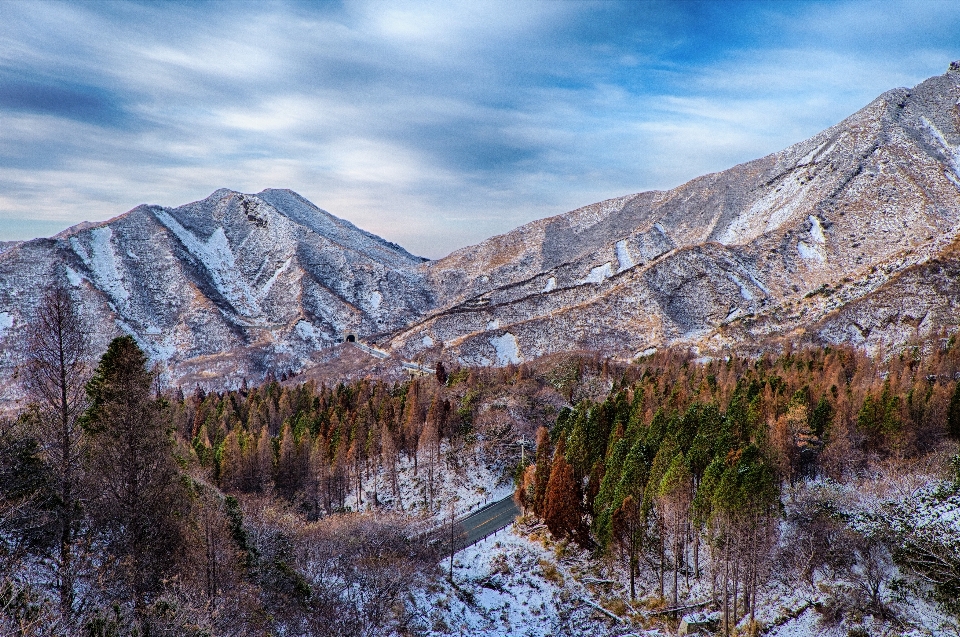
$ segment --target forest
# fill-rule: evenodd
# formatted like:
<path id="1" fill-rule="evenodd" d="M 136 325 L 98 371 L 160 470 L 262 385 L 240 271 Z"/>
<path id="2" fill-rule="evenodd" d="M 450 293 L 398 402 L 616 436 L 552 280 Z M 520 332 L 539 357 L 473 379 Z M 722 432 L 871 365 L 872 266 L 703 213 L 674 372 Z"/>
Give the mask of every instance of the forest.
<path id="1" fill-rule="evenodd" d="M 888 459 L 910 460 L 955 451 L 960 434 L 960 383 L 955 382 L 959 347 L 949 338 L 924 355 L 919 347 L 879 363 L 853 350 L 826 348 L 694 364 L 687 357 L 670 355 L 628 368 L 603 401 L 584 400 L 560 412 L 553 427 L 538 430 L 536 462 L 524 470 L 515 496 L 520 504 L 544 520 L 554 537 L 565 537 L 606 555 L 620 555 L 629 578 L 631 599 L 637 596 L 635 578 L 641 568 L 656 575 L 656 596 L 673 607 L 681 607 L 681 578 L 689 592 L 692 579 L 706 578 L 710 598 L 719 609 L 722 632 L 727 635 L 748 614 L 751 621 L 774 562 L 802 564 L 799 575 L 812 580 L 817 569 L 859 568 L 853 554 L 874 542 L 917 579 L 914 583 L 952 614 L 960 612 L 960 552 L 955 533 L 944 523 L 943 544 L 898 518 L 874 519 L 869 530 L 856 532 L 843 525 L 843 514 L 818 501 L 793 510 L 792 542 L 783 543 L 784 496 L 796 499 L 798 482 L 817 479 L 838 483 L 854 481 Z M 847 603 L 885 617 L 889 612 L 879 591 L 885 581 L 863 581 L 863 590 L 849 591 Z M 960 455 L 951 457 L 952 487 L 938 493 L 939 498 L 955 497 L 960 481 Z"/>
<path id="2" fill-rule="evenodd" d="M 750 356 L 700 357 L 684 350 L 665 350 L 629 363 L 586 351 L 498 368 L 437 367 L 437 374 L 388 383 L 376 378 L 326 385 L 289 378 L 223 392 L 164 386 L 133 338 L 119 335 L 102 354 L 92 352 L 68 289 L 48 290 L 28 335 L 31 354 L 18 375 L 30 402 L 0 424 L 0 635 L 411 635 L 431 632 L 414 594 L 444 579 L 442 548 L 421 540 L 454 506 L 450 481 L 486 464 L 513 481 L 526 520 L 542 520 L 554 542 L 574 545 L 626 585 L 625 615 L 643 608 L 670 609 L 704 601 L 719 614 L 715 629 L 727 635 L 760 632 L 758 612 L 787 586 L 832 587 L 817 597 L 817 610 L 827 622 L 857 612 L 896 622 L 903 599 L 923 599 L 947 619 L 960 616 L 960 536 L 946 519 L 924 517 L 924 511 L 960 506 L 960 343 L 948 337 L 872 357 L 851 348 L 811 347 Z M 921 466 L 938 479 L 907 493 L 879 515 L 847 511 L 830 490 Z"/>

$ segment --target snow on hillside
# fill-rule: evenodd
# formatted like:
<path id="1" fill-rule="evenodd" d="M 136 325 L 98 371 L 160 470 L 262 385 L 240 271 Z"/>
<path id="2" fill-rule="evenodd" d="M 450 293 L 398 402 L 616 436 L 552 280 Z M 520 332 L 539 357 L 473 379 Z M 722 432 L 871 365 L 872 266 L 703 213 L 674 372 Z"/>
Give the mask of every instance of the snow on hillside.
<path id="1" fill-rule="evenodd" d="M 785 492 L 780 546 L 776 550 L 758 600 L 756 619 L 769 637 L 843 637 L 860 634 L 941 637 L 955 636 L 960 630 L 958 619 L 949 617 L 920 590 L 910 587 L 911 575 L 897 568 L 889 553 L 868 543 L 878 524 L 889 522 L 891 528 L 948 545 L 960 546 L 960 490 L 924 468 L 891 463 L 844 485 L 824 479 L 805 480 Z M 639 600 L 629 601 L 628 580 L 621 558 L 600 559 L 570 544 L 553 540 L 542 524 L 530 516 L 454 556 L 454 578 L 417 593 L 414 601 L 424 633 L 433 636 L 485 637 L 505 634 L 542 637 L 550 635 L 634 635 L 647 637 L 675 634 L 680 618 L 654 611 L 664 603 L 656 597 L 656 573 L 643 566 L 638 580 Z M 852 567 L 816 570 L 808 581 L 795 571 L 791 556 L 801 549 L 794 520 L 825 506 L 849 529 L 866 538 L 852 548 Z M 680 578 L 681 600 L 694 601 L 711 599 L 707 546 L 701 554 L 704 572 L 700 580 Z M 863 595 L 874 585 L 887 615 L 883 616 L 862 603 Z M 708 607 L 679 614 L 690 620 L 719 617 L 718 611 Z M 738 629 L 748 635 L 750 616 L 744 618 Z M 450 562 L 441 563 L 445 573 Z"/>
<path id="2" fill-rule="evenodd" d="M 552 550 L 519 534 L 515 528 L 509 527 L 455 555 L 452 582 L 445 581 L 432 590 L 419 592 L 415 600 L 424 634 L 432 636 L 457 635 L 464 637 L 497 637 L 508 634 L 523 637 L 623 635 L 631 630 L 596 609 L 597 601 L 592 593 L 573 576 L 589 578 L 590 566 L 583 556 L 563 548 Z M 640 632 L 651 637 L 658 632 Z M 448 561 L 441 564 L 446 570 Z"/>

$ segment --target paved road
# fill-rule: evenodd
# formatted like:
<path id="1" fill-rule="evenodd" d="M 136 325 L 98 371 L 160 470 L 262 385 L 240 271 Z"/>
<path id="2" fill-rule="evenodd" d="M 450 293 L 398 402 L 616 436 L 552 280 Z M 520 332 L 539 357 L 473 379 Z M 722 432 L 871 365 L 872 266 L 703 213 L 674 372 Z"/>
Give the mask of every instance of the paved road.
<path id="1" fill-rule="evenodd" d="M 457 537 L 458 550 L 467 547 L 489 535 L 511 524 L 520 512 L 511 496 L 495 502 L 476 512 L 459 520 L 458 524 L 462 530 Z"/>

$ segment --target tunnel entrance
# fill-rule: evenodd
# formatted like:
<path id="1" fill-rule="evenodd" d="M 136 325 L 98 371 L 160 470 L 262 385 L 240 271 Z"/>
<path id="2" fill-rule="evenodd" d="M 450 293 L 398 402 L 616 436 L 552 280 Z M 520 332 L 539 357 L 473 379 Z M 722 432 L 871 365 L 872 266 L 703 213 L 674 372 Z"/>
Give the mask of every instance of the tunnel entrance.
<path id="1" fill-rule="evenodd" d="M 353 343 L 357 342 L 356 341 L 356 336 L 353 334 L 348 334 L 346 338 L 346 342 Z"/>

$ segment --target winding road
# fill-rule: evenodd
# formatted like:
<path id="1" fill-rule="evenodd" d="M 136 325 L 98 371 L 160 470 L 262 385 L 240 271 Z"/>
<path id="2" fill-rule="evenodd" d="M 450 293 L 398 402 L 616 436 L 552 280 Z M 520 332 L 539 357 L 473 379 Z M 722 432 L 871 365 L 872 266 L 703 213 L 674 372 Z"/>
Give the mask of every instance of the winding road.
<path id="1" fill-rule="evenodd" d="M 457 520 L 458 533 L 454 540 L 457 552 L 510 525 L 520 512 L 512 497 L 512 495 L 492 503 L 469 515 Z"/>

